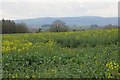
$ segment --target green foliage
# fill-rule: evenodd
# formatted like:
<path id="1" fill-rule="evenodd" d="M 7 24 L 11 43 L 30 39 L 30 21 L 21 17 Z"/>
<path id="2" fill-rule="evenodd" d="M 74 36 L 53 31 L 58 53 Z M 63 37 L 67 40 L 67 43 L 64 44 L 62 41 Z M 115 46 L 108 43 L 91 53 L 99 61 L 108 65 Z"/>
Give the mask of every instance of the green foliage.
<path id="1" fill-rule="evenodd" d="M 26 25 L 24 24 L 26 23 L 18 23 L 16 26 L 16 30 L 15 28 L 16 33 L 25 33 L 29 32 L 29 31 Z"/>
<path id="2" fill-rule="evenodd" d="M 12 33 L 24 33 L 28 32 L 28 30 L 27 26 L 23 23 L 16 24 L 14 21 L 8 20 L 6 20 L 2 19 L 4 20 L 0 21 L 1 24 L 2 22 L 1 28 L 2 26 L 1 30 L 2 28 L 2 32 L 3 34 Z"/>
<path id="3" fill-rule="evenodd" d="M 70 32 L 52 33 L 24 34 L 17 34 L 11 35 L 9 34 L 3 35 L 3 48 L 2 52 L 3 56 L 2 55 L 3 65 L 3 78 L 120 78 L 120 73 L 119 58 L 118 54 L 119 50 L 118 43 L 118 29 L 107 29 L 105 30 L 89 30 L 78 32 Z"/>
<path id="4" fill-rule="evenodd" d="M 117 28 L 117 25 L 107 24 L 109 25 L 105 25 L 104 28 L 107 29 Z"/>

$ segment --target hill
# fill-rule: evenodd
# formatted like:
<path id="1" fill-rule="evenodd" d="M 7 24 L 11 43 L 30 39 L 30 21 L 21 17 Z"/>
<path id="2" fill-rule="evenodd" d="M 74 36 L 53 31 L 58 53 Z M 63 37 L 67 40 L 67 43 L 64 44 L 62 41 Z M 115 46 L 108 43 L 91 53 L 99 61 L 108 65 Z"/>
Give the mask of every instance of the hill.
<path id="1" fill-rule="evenodd" d="M 39 27 L 40 25 L 49 24 L 50 24 L 56 20 L 60 20 L 64 21 L 67 25 L 89 25 L 96 24 L 100 26 L 109 25 L 107 24 L 112 24 L 117 25 L 118 24 L 117 21 L 118 23 L 118 18 L 116 17 L 106 17 L 92 16 L 84 16 L 80 17 L 60 17 L 60 18 L 46 17 L 41 18 L 27 19 L 15 20 L 16 23 L 21 23 L 22 22 L 26 23 L 29 27 Z"/>

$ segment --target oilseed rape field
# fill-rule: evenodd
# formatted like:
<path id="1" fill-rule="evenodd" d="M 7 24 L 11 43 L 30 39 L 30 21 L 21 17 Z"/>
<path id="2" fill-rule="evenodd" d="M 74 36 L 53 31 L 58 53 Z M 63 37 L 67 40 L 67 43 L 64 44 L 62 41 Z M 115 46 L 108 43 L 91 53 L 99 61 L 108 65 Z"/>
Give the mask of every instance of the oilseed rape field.
<path id="1" fill-rule="evenodd" d="M 2 37 L 2 67 L 3 65 L 2 76 L 4 78 L 116 78 L 120 79 L 120 68 L 119 53 L 119 49 L 120 49 L 118 45 L 119 42 L 118 37 L 118 29 L 114 29 L 94 30 L 89 30 L 74 32 L 57 32 L 59 33 L 51 32 L 32 33 L 24 34 L 3 34 Z"/>

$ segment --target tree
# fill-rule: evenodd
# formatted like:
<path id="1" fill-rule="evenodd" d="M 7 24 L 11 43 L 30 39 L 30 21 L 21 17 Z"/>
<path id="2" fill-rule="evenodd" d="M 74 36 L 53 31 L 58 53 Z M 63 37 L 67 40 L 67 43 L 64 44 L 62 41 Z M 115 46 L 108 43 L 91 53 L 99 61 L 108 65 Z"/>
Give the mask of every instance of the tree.
<path id="1" fill-rule="evenodd" d="M 68 26 L 66 26 L 64 22 L 60 20 L 55 20 L 57 21 L 54 21 L 49 29 L 49 31 L 54 32 L 64 32 L 68 31 Z"/>
<path id="2" fill-rule="evenodd" d="M 2 22 L 2 33 L 13 33 L 15 30 L 14 31 L 15 27 L 15 22 L 10 20 L 4 20 L 4 19 L 0 22 Z"/>
<path id="3" fill-rule="evenodd" d="M 25 33 L 29 32 L 27 27 L 25 23 L 20 23 L 16 25 L 16 32 L 19 33 Z"/>
<path id="4" fill-rule="evenodd" d="M 97 28 L 99 26 L 96 24 L 92 25 L 91 24 L 91 28 Z"/>
<path id="5" fill-rule="evenodd" d="M 9 20 L 4 20 L 3 18 L 0 22 L 2 25 L 1 27 L 2 31 L 3 34 L 10 33 L 23 33 L 28 32 L 28 29 L 26 25 L 24 24 L 26 23 L 21 23 L 17 24 L 13 21 Z"/>
<path id="6" fill-rule="evenodd" d="M 35 32 L 37 33 L 41 32 L 42 29 L 40 28 Z"/>
<path id="7" fill-rule="evenodd" d="M 104 28 L 106 29 L 117 28 L 117 25 L 107 24 L 109 25 L 105 25 Z"/>
<path id="8" fill-rule="evenodd" d="M 41 32 L 41 28 L 39 28 L 39 32 Z"/>

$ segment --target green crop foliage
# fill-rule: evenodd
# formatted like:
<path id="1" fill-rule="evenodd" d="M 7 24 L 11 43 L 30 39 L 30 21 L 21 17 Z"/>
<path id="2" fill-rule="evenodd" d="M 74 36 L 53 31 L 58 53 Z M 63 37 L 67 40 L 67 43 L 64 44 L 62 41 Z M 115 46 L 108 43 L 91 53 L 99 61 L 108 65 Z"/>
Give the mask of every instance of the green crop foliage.
<path id="1" fill-rule="evenodd" d="M 119 54 L 119 50 L 118 41 L 119 43 L 118 36 L 118 29 L 105 29 L 103 30 L 88 30 L 77 32 L 62 32 L 58 33 L 50 32 L 37 33 L 23 34 L 6 34 L 2 35 L 3 40 L 2 43 L 2 52 L 3 74 L 3 78 L 120 78 L 120 73 Z"/>

